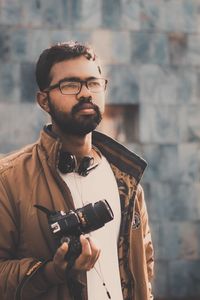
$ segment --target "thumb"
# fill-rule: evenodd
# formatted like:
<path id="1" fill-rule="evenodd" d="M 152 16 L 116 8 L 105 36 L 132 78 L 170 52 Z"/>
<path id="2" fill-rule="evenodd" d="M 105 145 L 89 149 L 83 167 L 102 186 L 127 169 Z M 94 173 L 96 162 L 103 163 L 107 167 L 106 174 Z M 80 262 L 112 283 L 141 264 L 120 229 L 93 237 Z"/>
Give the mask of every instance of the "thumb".
<path id="1" fill-rule="evenodd" d="M 68 246 L 69 247 L 67 243 L 68 242 L 64 242 L 57 250 L 55 254 L 54 259 L 57 263 L 58 261 L 58 263 L 63 261 L 68 250 Z"/>

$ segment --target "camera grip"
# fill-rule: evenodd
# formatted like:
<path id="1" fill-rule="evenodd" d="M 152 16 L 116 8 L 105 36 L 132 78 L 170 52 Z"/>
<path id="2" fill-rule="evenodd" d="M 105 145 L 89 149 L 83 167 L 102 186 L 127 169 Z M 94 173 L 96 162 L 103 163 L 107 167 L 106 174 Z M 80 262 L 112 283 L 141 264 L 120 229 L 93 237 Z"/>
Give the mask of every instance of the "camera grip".
<path id="1" fill-rule="evenodd" d="M 82 248 L 80 240 L 80 237 L 74 236 L 70 236 L 62 238 L 61 242 L 63 243 L 65 240 L 68 244 L 68 248 L 69 247 L 67 252 L 65 256 L 65 258 L 69 263 L 69 261 L 74 263 L 75 261 L 81 253 L 82 252 Z"/>

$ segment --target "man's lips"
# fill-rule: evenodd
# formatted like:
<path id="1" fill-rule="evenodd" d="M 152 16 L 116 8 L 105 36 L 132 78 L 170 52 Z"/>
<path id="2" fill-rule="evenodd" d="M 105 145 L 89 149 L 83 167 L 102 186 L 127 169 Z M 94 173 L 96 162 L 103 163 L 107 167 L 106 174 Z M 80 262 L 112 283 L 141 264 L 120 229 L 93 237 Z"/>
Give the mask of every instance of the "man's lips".
<path id="1" fill-rule="evenodd" d="M 77 107 L 77 111 L 84 109 L 94 109 L 94 105 L 91 103 L 84 103 L 78 106 L 80 107 Z"/>
<path id="2" fill-rule="evenodd" d="M 90 114 L 92 113 L 93 115 L 96 111 L 94 105 L 90 103 L 85 103 L 81 104 L 78 108 L 77 106 L 76 113 Z"/>

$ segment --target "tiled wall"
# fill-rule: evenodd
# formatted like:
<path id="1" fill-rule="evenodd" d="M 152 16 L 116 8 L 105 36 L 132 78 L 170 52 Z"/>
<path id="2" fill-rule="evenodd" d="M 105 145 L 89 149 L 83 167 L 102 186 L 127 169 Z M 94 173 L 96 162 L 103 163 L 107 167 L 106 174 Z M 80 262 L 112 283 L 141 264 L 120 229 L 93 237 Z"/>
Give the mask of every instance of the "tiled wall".
<path id="1" fill-rule="evenodd" d="M 57 0 L 0 0 L 0 152 L 5 153 L 35 140 L 43 123 L 48 120 L 35 103 L 36 86 L 34 79 L 34 64 L 40 52 L 51 43 L 71 39 L 87 41 L 94 45 L 97 52 L 102 59 L 109 81 L 109 88 L 106 101 L 112 105 L 133 105 L 138 131 L 136 140 L 124 140 L 125 133 L 117 136 L 131 149 L 142 155 L 150 164 L 143 179 L 147 200 L 156 253 L 156 278 L 154 284 L 154 290 L 156 297 L 164 299 L 200 299 L 200 101 L 200 0 Z M 130 133 L 131 119 L 130 114 L 123 113 L 129 120 L 121 130 Z M 116 123 L 121 122 L 121 118 L 116 118 Z M 134 119 L 132 124 L 136 125 Z"/>

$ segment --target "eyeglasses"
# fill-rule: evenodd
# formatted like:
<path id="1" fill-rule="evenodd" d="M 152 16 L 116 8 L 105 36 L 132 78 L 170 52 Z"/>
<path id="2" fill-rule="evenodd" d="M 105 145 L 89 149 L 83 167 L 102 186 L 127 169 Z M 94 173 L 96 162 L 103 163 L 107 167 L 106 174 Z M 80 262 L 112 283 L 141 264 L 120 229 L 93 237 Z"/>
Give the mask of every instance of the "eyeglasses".
<path id="1" fill-rule="evenodd" d="M 95 79 L 81 80 L 68 80 L 64 79 L 59 81 L 58 83 L 48 87 L 48 88 L 44 90 L 44 92 L 48 92 L 52 90 L 52 89 L 59 88 L 61 93 L 65 95 L 73 95 L 78 94 L 81 90 L 83 85 L 84 85 L 88 88 L 87 89 L 94 93 L 99 93 L 105 91 L 107 84 L 108 81 L 106 79 L 102 78 L 93 78 Z"/>

